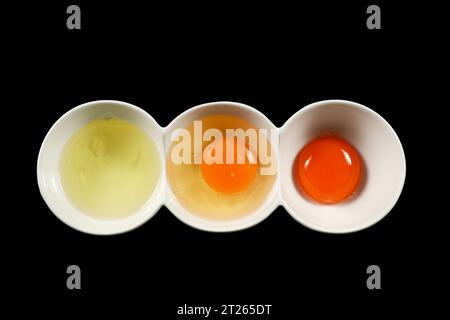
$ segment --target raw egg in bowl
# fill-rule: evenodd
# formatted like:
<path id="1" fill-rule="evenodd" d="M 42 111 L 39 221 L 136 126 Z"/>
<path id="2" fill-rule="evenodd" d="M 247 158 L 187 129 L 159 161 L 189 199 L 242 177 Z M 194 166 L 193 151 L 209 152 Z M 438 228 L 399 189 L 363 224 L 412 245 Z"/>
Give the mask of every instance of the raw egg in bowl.
<path id="1" fill-rule="evenodd" d="M 277 155 L 278 130 L 263 114 L 246 105 L 232 102 L 214 102 L 195 107 L 178 116 L 166 129 L 166 172 L 168 184 L 168 197 L 167 206 L 180 220 L 196 228 L 209 231 L 233 231 L 250 227 L 266 218 L 278 204 L 277 191 L 278 164 Z"/>
<path id="2" fill-rule="evenodd" d="M 291 117 L 280 130 L 280 161 L 284 164 L 280 169 L 282 205 L 297 221 L 314 230 L 332 233 L 345 233 L 361 230 L 374 224 L 386 216 L 398 200 L 402 190 L 406 173 L 405 155 L 399 139 L 390 125 L 376 112 L 358 103 L 342 100 L 326 100 L 306 106 Z"/>
<path id="3" fill-rule="evenodd" d="M 44 139 L 38 156 L 37 171 L 38 185 L 43 198 L 54 214 L 62 221 L 73 228 L 86 233 L 101 235 L 117 234 L 129 231 L 141 225 L 151 218 L 163 204 L 165 195 L 163 130 L 149 114 L 140 108 L 125 102 L 110 100 L 102 100 L 85 103 L 70 110 L 57 120 Z"/>

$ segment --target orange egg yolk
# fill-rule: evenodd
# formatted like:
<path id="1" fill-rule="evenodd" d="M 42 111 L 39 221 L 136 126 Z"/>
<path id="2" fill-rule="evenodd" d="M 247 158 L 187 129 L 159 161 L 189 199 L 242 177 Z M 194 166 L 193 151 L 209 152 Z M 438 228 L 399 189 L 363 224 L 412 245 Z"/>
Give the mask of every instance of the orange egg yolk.
<path id="1" fill-rule="evenodd" d="M 217 162 L 213 163 L 207 161 L 216 156 L 216 152 L 215 148 L 212 148 L 203 153 L 203 160 L 201 166 L 201 172 L 203 177 L 207 184 L 217 192 L 226 193 L 234 193 L 242 191 L 250 185 L 256 177 L 258 168 L 257 160 L 253 152 L 243 144 L 239 144 L 237 138 L 234 138 L 234 141 L 228 141 L 232 139 L 222 139 L 221 142 L 223 149 L 221 164 Z M 227 145 L 227 141 L 235 146 L 229 148 L 230 152 L 233 152 L 233 159 L 232 163 L 227 163 L 226 155 Z"/>
<path id="2" fill-rule="evenodd" d="M 355 191 L 360 181 L 362 166 L 362 161 L 356 149 L 344 140 L 336 137 L 327 136 L 316 139 L 310 142 L 301 150 L 297 156 L 294 168 L 294 175 L 297 186 L 313 199 L 324 204 L 331 204 L 339 202 L 351 196 Z"/>

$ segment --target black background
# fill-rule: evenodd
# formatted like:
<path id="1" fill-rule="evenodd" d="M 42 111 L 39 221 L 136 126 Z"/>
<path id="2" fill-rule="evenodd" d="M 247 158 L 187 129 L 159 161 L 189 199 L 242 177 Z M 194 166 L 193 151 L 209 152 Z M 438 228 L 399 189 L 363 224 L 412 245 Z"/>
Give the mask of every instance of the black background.
<path id="1" fill-rule="evenodd" d="M 421 200 L 424 191 L 412 181 L 421 181 L 419 151 L 412 144 L 423 140 L 413 124 L 418 120 L 419 87 L 414 79 L 422 67 L 417 50 L 423 34 L 409 23 L 412 16 L 406 7 L 379 2 L 382 12 L 382 30 L 366 29 L 366 8 L 371 2 L 355 4 L 317 3 L 313 5 L 289 4 L 285 2 L 250 2 L 224 1 L 185 3 L 168 2 L 145 6 L 128 1 L 120 3 L 76 1 L 56 4 L 40 4 L 28 12 L 27 22 L 36 25 L 14 40 L 25 47 L 19 56 L 22 75 L 11 80 L 19 87 L 27 89 L 16 95 L 16 100 L 27 107 L 23 122 L 28 133 L 24 181 L 30 197 L 19 202 L 25 212 L 12 238 L 21 244 L 11 265 L 22 267 L 19 291 L 44 298 L 44 310 L 56 303 L 73 312 L 135 311 L 150 319 L 176 319 L 176 306 L 187 304 L 218 306 L 222 304 L 274 304 L 271 320 L 298 318 L 310 311 L 323 315 L 365 316 L 369 313 L 383 313 L 394 305 L 401 309 L 398 299 L 423 295 L 421 285 L 428 281 L 422 265 L 433 263 L 424 240 L 427 225 L 423 223 L 422 214 L 428 211 Z M 202 103 L 223 100 L 242 102 L 261 110 L 275 125 L 280 126 L 299 109 L 313 102 L 335 98 L 355 101 L 374 109 L 392 125 L 403 144 L 407 162 L 407 178 L 401 197 L 393 210 L 380 222 L 366 230 L 351 234 L 333 235 L 313 231 L 294 221 L 281 206 L 267 219 L 251 229 L 233 233 L 217 234 L 194 230 L 179 221 L 164 207 L 148 223 L 129 233 L 113 236 L 96 236 L 80 233 L 63 224 L 52 214 L 39 194 L 35 170 L 40 144 L 52 124 L 65 112 L 82 103 L 99 99 L 114 99 L 129 102 L 147 110 L 163 127 L 186 109 Z M 80 265 L 82 272 L 82 291 L 69 291 L 66 287 L 66 267 L 72 264 Z M 380 265 L 382 272 L 382 291 L 366 289 L 366 267 L 372 264 Z M 81 7 L 82 30 L 66 30 L 66 10 L 68 4 L 77 4 Z"/>

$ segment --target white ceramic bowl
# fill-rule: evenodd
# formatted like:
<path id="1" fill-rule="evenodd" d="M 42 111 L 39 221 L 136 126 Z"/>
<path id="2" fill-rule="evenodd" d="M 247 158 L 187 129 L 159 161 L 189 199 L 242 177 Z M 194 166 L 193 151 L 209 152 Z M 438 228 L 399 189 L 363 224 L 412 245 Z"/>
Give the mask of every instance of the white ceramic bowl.
<path id="1" fill-rule="evenodd" d="M 405 157 L 400 141 L 392 128 L 382 117 L 372 110 L 360 104 L 342 100 L 328 100 L 311 104 L 299 111 L 290 118 L 280 130 L 280 162 L 287 165 L 281 166 L 281 192 L 282 204 L 295 219 L 306 226 L 315 230 L 332 233 L 344 233 L 356 231 L 369 227 L 380 220 L 392 209 L 399 197 L 404 184 L 406 169 Z M 304 145 L 326 131 L 331 131 L 349 142 L 359 151 L 364 163 L 362 181 L 360 188 L 354 196 L 346 201 L 332 205 L 325 205 L 313 202 L 298 192 L 293 180 L 292 165 L 297 154 Z"/>
<path id="2" fill-rule="evenodd" d="M 201 217 L 191 212 L 181 205 L 172 191 L 169 183 L 167 183 L 167 192 L 166 205 L 171 212 L 179 219 L 185 223 L 193 227 L 201 230 L 219 232 L 225 232 L 241 230 L 255 225 L 263 220 L 272 213 L 279 204 L 279 189 L 278 184 L 279 180 L 277 177 L 271 190 L 263 203 L 257 209 L 245 216 L 237 219 L 224 221 L 210 220 Z M 168 152 L 171 143 L 170 139 L 173 131 L 180 128 L 185 128 L 196 120 L 198 120 L 207 115 L 222 114 L 234 115 L 244 119 L 251 123 L 257 128 L 261 129 L 274 130 L 274 140 L 270 139 L 270 133 L 267 137 L 271 143 L 275 155 L 274 159 L 278 165 L 277 154 L 278 130 L 269 119 L 266 118 L 262 113 L 251 107 L 244 104 L 231 102 L 213 102 L 194 107 L 186 111 L 173 120 L 165 129 L 165 139 L 166 153 Z"/>
<path id="3" fill-rule="evenodd" d="M 343 233 L 357 231 L 373 225 L 385 216 L 396 203 L 403 187 L 406 171 L 405 156 L 400 142 L 394 131 L 384 119 L 372 110 L 357 103 L 341 100 L 330 100 L 314 103 L 302 109 L 292 116 L 281 128 L 277 128 L 261 112 L 247 105 L 231 102 L 217 102 L 200 105 L 186 111 L 173 120 L 167 127 L 161 128 L 152 117 L 140 108 L 124 102 L 106 100 L 86 103 L 71 110 L 61 117 L 49 131 L 42 144 L 38 159 L 37 173 L 39 188 L 44 199 L 55 215 L 69 226 L 84 232 L 103 235 L 120 233 L 132 230 L 150 219 L 163 204 L 180 220 L 196 229 L 218 232 L 226 232 L 240 230 L 253 226 L 268 217 L 278 205 L 283 205 L 292 217 L 306 226 L 315 230 L 332 233 Z M 265 201 L 256 209 L 246 216 L 232 220 L 220 221 L 202 218 L 181 205 L 172 191 L 166 176 L 165 161 L 171 143 L 170 138 L 173 131 L 180 128 L 185 128 L 195 120 L 211 114 L 231 114 L 245 119 L 257 127 L 274 131 L 273 139 L 269 136 L 277 164 L 278 173 L 274 184 Z M 116 116 L 138 125 L 147 132 L 154 142 L 160 155 L 161 167 L 160 180 L 155 191 L 143 207 L 134 214 L 122 219 L 114 220 L 95 219 L 77 210 L 66 197 L 59 178 L 59 161 L 62 149 L 67 141 L 75 131 L 94 118 Z M 356 195 L 344 202 L 332 205 L 324 205 L 313 202 L 299 192 L 294 183 L 292 170 L 295 158 L 300 149 L 311 140 L 325 131 L 330 131 L 350 142 L 361 154 L 364 164 L 363 180 Z"/>
<path id="4" fill-rule="evenodd" d="M 43 198 L 54 214 L 62 221 L 68 225 L 80 231 L 92 234 L 105 235 L 122 233 L 133 229 L 144 223 L 154 215 L 163 204 L 165 188 L 165 181 L 164 177 L 165 167 L 162 129 L 150 115 L 138 107 L 124 102 L 107 100 L 86 103 L 72 109 L 62 116 L 50 129 L 43 142 L 38 156 L 37 171 L 38 184 Z M 60 180 L 59 163 L 63 147 L 74 132 L 87 123 L 97 118 L 111 117 L 112 116 L 124 119 L 142 128 L 153 141 L 160 155 L 161 169 L 160 179 L 154 192 L 142 208 L 130 216 L 119 219 L 97 219 L 87 215 L 76 208 L 66 196 Z"/>

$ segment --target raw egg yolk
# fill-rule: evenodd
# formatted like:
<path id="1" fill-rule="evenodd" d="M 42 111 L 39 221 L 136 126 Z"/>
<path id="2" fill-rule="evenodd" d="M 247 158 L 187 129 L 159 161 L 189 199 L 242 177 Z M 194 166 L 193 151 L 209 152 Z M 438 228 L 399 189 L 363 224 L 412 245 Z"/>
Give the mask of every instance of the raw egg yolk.
<path id="1" fill-rule="evenodd" d="M 362 167 L 361 159 L 356 149 L 344 140 L 336 137 L 327 136 L 316 139 L 308 143 L 298 154 L 294 167 L 294 176 L 297 186 L 313 199 L 319 202 L 327 204 L 331 204 L 339 202 L 347 198 L 354 193 L 360 180 Z"/>
<path id="2" fill-rule="evenodd" d="M 207 184 L 217 192 L 226 193 L 234 193 L 242 191 L 250 185 L 256 177 L 258 168 L 257 160 L 253 152 L 243 144 L 239 144 L 237 138 L 234 138 L 234 141 L 228 141 L 232 139 L 229 138 L 220 140 L 217 146 L 223 145 L 222 162 L 223 163 L 207 161 L 215 157 L 215 148 L 212 148 L 208 151 L 207 149 L 203 154 L 203 160 L 201 166 L 201 172 L 203 177 Z M 230 152 L 233 152 L 233 161 L 227 161 L 233 163 L 227 163 L 226 158 L 227 142 L 233 144 L 233 148 L 230 148 Z"/>

